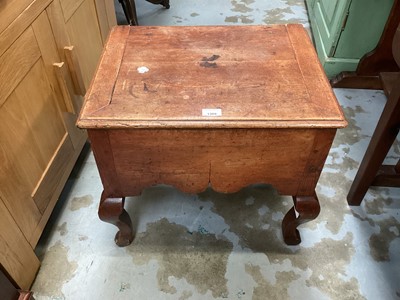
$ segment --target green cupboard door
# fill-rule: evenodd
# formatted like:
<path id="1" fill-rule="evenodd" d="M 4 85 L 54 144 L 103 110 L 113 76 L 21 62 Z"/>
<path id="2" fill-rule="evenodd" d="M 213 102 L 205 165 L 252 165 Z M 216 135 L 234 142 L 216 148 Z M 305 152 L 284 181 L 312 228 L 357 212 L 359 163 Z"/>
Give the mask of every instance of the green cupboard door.
<path id="1" fill-rule="evenodd" d="M 313 31 L 315 27 L 318 27 L 320 41 L 316 41 L 318 48 L 323 51 L 325 57 L 333 56 L 336 46 L 338 39 L 339 39 L 342 27 L 347 17 L 348 11 L 350 5 L 352 0 L 315 0 L 312 6 L 312 14 L 314 15 L 315 21 L 318 25 L 313 27 Z"/>
<path id="2" fill-rule="evenodd" d="M 312 9 L 314 6 L 316 0 L 308 0 L 304 1 L 306 2 L 308 10 Z"/>
<path id="3" fill-rule="evenodd" d="M 353 0 L 349 10 L 349 16 L 347 20 L 346 25 L 340 36 L 334 56 L 338 58 L 355 59 L 360 59 L 365 54 L 373 50 L 376 46 L 381 36 L 391 10 L 393 6 L 394 0 Z"/>

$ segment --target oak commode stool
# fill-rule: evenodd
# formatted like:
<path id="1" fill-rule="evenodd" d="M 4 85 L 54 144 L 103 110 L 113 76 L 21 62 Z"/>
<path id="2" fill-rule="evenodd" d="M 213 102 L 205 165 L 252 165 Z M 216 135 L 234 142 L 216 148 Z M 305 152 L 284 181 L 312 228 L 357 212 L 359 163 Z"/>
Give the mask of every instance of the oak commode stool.
<path id="1" fill-rule="evenodd" d="M 294 206 L 285 216 L 282 223 L 284 241 L 292 246 L 301 242 L 297 227 L 300 224 L 317 217 L 320 210 L 315 188 L 337 129 L 347 124 L 307 34 L 301 25 L 277 25 L 271 26 L 142 27 L 115 27 L 110 35 L 78 120 L 78 127 L 87 129 L 104 189 L 98 213 L 101 219 L 117 226 L 119 230 L 114 241 L 121 247 L 132 243 L 133 235 L 130 217 L 124 209 L 124 197 L 140 195 L 144 188 L 159 184 L 168 184 L 188 193 L 200 193 L 210 185 L 217 192 L 230 193 L 254 183 L 271 183 L 281 195 L 293 195 Z"/>

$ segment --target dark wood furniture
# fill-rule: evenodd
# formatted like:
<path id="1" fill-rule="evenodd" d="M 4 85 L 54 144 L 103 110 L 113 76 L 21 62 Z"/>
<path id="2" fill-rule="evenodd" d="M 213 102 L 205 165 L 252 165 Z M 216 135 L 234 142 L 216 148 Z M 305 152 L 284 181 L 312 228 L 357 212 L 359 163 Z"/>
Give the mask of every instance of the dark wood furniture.
<path id="1" fill-rule="evenodd" d="M 89 90 L 77 126 L 87 129 L 104 188 L 98 213 L 102 220 L 116 225 L 119 229 L 115 241 L 120 246 L 128 245 L 133 239 L 131 221 L 124 207 L 125 197 L 139 195 L 144 188 L 163 183 L 172 185 L 185 192 L 196 193 L 203 191 L 210 185 L 217 192 L 232 193 L 252 183 L 271 183 L 281 194 L 293 196 L 294 206 L 285 216 L 282 225 L 284 239 L 287 244 L 298 244 L 301 240 L 296 226 L 318 216 L 320 208 L 315 188 L 337 129 L 346 126 L 346 122 L 306 32 L 301 25 L 273 26 L 135 27 L 126 26 L 114 28 L 104 52 L 96 75 Z"/>
<path id="2" fill-rule="evenodd" d="M 4 272 L 1 266 L 0 267 L 0 299 L 3 300 L 34 300 L 33 295 L 32 297 L 32 292 L 28 292 L 17 289 L 6 274 Z"/>
<path id="3" fill-rule="evenodd" d="M 379 42 L 376 48 L 361 59 L 356 71 L 354 72 L 343 72 L 331 80 L 332 87 L 339 88 L 379 89 L 382 89 L 382 82 L 380 79 L 380 73 L 385 72 L 394 72 L 399 71 L 398 64 L 395 62 L 392 51 L 392 43 L 395 32 L 400 23 L 400 0 L 395 0 L 390 14 Z"/>
<path id="4" fill-rule="evenodd" d="M 118 0 L 121 5 L 128 23 L 130 25 L 135 26 L 139 25 L 137 17 L 135 0 Z M 154 4 L 160 4 L 166 8 L 167 9 L 171 8 L 170 7 L 169 0 L 145 0 L 147 1 Z"/>
<path id="5" fill-rule="evenodd" d="M 400 127 L 400 72 L 393 73 L 381 73 L 381 78 L 383 87 L 388 99 L 360 166 L 347 197 L 349 205 L 360 205 L 366 193 L 370 186 L 379 186 L 400 187 L 400 163 L 393 165 L 381 165 L 397 136 Z M 400 65 L 400 26 L 398 26 L 393 38 L 393 56 L 396 62 Z"/>

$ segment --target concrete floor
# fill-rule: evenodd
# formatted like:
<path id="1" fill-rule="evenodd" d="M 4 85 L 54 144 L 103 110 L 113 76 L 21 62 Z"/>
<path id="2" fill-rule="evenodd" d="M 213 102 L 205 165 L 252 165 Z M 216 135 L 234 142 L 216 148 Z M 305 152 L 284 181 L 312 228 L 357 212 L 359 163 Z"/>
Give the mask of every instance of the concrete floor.
<path id="1" fill-rule="evenodd" d="M 242 25 L 300 23 L 309 28 L 307 12 L 303 0 L 270 0 L 266 1 L 258 0 L 220 0 L 216 1 L 210 0 L 170 0 L 171 8 L 167 10 L 160 5 L 154 5 L 144 0 L 135 0 L 137 9 L 137 13 L 139 21 L 139 25 Z M 119 24 L 125 23 L 124 16 L 117 0 L 114 0 L 118 16 Z"/>
<path id="2" fill-rule="evenodd" d="M 335 89 L 335 93 L 346 115 L 350 126 L 338 132 L 317 187 L 322 212 L 317 219 L 304 225 L 300 229 L 303 240 L 300 246 L 290 247 L 283 243 L 280 228 L 282 218 L 292 205 L 290 197 L 279 196 L 272 187 L 265 185 L 252 185 L 235 194 L 225 195 L 208 190 L 198 195 L 184 194 L 170 186 L 157 186 L 145 190 L 141 196 L 126 199 L 126 207 L 134 221 L 137 234 L 132 245 L 121 249 L 114 244 L 115 227 L 100 221 L 96 215 L 102 187 L 92 153 L 88 151 L 73 173 L 37 249 L 43 265 L 32 288 L 37 299 L 289 299 L 400 299 L 400 189 L 371 188 L 361 207 L 347 207 L 346 196 L 385 102 L 385 97 L 381 91 Z M 308 28 L 308 21 L 303 1 L 263 0 L 202 0 L 171 0 L 171 10 L 136 0 L 140 25 L 260 24 L 300 22 Z M 392 164 L 400 154 L 397 142 L 386 160 Z"/>

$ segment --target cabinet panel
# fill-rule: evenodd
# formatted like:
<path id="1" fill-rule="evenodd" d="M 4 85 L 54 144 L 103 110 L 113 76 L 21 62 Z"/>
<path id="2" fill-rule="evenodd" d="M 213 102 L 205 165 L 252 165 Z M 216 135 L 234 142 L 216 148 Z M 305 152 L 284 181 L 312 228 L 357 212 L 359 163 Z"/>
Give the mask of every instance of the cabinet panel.
<path id="1" fill-rule="evenodd" d="M 333 20 L 335 13 L 335 12 L 337 9 L 338 4 L 339 0 L 320 0 L 320 8 L 323 15 L 325 21 L 327 25 L 327 27 L 332 27 L 330 26 Z"/>
<path id="2" fill-rule="evenodd" d="M 29 28 L 19 38 L 0 58 L 0 107 L 6 99 L 20 82 L 40 56 L 40 50 L 36 42 L 34 34 L 31 28 Z M 18 68 L 14 67 L 18 65 Z"/>
<path id="3" fill-rule="evenodd" d="M 16 7 L 21 0 L 15 0 L 11 1 L 6 1 L 6 6 L 3 11 L 0 4 L 0 20 L 4 21 L 5 26 L 7 22 L 12 22 L 9 24 L 7 24 L 6 29 L 0 32 L 0 57 L 8 48 L 25 30 L 49 4 L 52 0 L 32 0 L 30 4 L 19 16 L 14 19 L 8 18 L 3 18 L 3 13 L 7 13 L 8 9 L 13 9 L 13 7 Z M 0 3 L 4 1 L 1 0 Z"/>
<path id="4" fill-rule="evenodd" d="M 107 34 L 106 38 L 108 38 L 108 35 L 112 27 L 116 26 L 117 24 L 115 9 L 114 5 L 114 1 L 108 0 L 102 0 L 105 2 L 105 6 L 107 17 L 107 21 L 108 25 Z M 105 20 L 100 20 L 99 18 L 99 22 L 105 22 Z M 103 40 L 103 45 L 105 42 L 105 40 Z"/>
<path id="5" fill-rule="evenodd" d="M 1 1 L 0 2 L 0 11 L 2 11 L 2 16 L 0 19 L 0 32 L 2 32 L 15 18 L 19 16 L 22 12 L 33 0 L 24 0 L 20 1 L 8 0 L 3 0 Z"/>
<path id="6" fill-rule="evenodd" d="M 54 193 L 57 184 L 62 184 L 67 165 L 74 156 L 74 151 L 68 130 L 73 131 L 75 139 L 77 129 L 66 125 L 64 119 L 65 106 L 54 72 L 53 63 L 58 62 L 58 55 L 54 40 L 51 39 L 51 28 L 45 13 L 42 13 L 37 19 L 0 58 L 1 76 L 9 85 L 0 85 L 0 90 L 5 102 L 0 108 L 0 114 L 3 124 L 0 130 L 0 140 L 5 163 L 1 167 L 2 169 L 0 183 L 3 188 L 1 193 L 8 208 L 12 213 L 25 237 L 34 244 L 38 237 L 32 238 L 40 221 L 42 216 L 51 200 L 55 201 L 58 196 Z M 82 146 L 85 138 L 84 133 L 80 141 L 76 144 L 78 148 Z M 53 164 L 59 168 L 55 173 Z M 15 182 L 21 187 L 17 188 Z"/>
<path id="7" fill-rule="evenodd" d="M 39 261 L 34 252 L 25 238 L 19 230 L 17 225 L 4 204 L 0 197 L 0 228 L 3 230 L 0 230 L 0 264 L 6 269 L 8 273 L 17 283 L 21 289 L 29 289 L 39 267 Z"/>
<path id="8" fill-rule="evenodd" d="M 334 54 L 336 42 L 340 35 L 342 25 L 346 16 L 346 11 L 347 11 L 352 0 L 331 1 L 333 0 L 317 0 L 314 5 L 313 12 L 315 19 L 318 24 L 318 28 L 320 37 L 322 41 L 322 46 L 326 56 L 330 56 Z"/>
<path id="9" fill-rule="evenodd" d="M 109 32 L 112 27 L 117 25 L 117 23 L 114 5 L 114 1 L 108 0 L 94 0 L 98 17 L 99 26 L 100 26 L 101 33 L 103 44 L 106 42 Z"/>
<path id="10" fill-rule="evenodd" d="M 86 88 L 88 88 L 93 75 L 96 69 L 99 58 L 100 57 L 103 45 L 97 18 L 94 2 L 91 0 L 85 0 L 66 24 L 67 31 L 71 44 L 75 47 L 78 59 L 81 64 L 82 77 Z M 85 31 L 81 29 L 85 27 Z"/>
<path id="11" fill-rule="evenodd" d="M 39 47 L 46 72 L 51 85 L 55 93 L 57 103 L 61 111 L 68 111 L 62 97 L 60 89 L 59 89 L 57 80 L 54 75 L 54 68 L 53 64 L 61 61 L 50 23 L 46 11 L 43 11 L 39 16 L 32 24 L 32 27 Z"/>
<path id="12" fill-rule="evenodd" d="M 30 136 L 35 140 L 35 144 L 44 162 L 46 167 L 51 160 L 66 132 L 57 104 L 55 96 L 48 79 L 47 76 L 43 76 L 46 72 L 42 60 L 41 60 L 33 66 L 31 70 L 20 84 L 15 90 L 16 96 L 21 104 L 21 109 L 19 113 L 24 115 L 27 124 L 30 129 Z"/>
<path id="13" fill-rule="evenodd" d="M 33 198 L 41 213 L 44 213 L 53 196 L 55 195 L 55 191 L 67 167 L 73 156 L 74 152 L 73 145 L 69 137 L 66 133 L 57 147 L 59 148 L 54 151 L 56 153 L 54 157 L 50 162 L 46 171 L 43 177 L 38 184 L 36 189 L 32 193 Z"/>
<path id="14" fill-rule="evenodd" d="M 312 11 L 312 10 L 314 7 L 316 0 L 305 0 L 307 7 L 308 11 Z"/>
<path id="15" fill-rule="evenodd" d="M 18 99 L 12 93 L 5 103 L 0 109 L 0 117 L 2 121 L 0 128 L 0 194 L 8 208 L 12 213 L 22 232 L 29 237 L 41 217 L 41 215 L 36 205 L 30 196 L 35 185 L 45 167 L 45 163 L 42 159 L 40 154 L 34 144 L 34 139 L 30 135 L 30 130 L 23 117 L 19 113 L 19 106 Z"/>
<path id="16" fill-rule="evenodd" d="M 67 22 L 79 7 L 82 3 L 82 2 L 86 0 L 61 0 L 61 5 L 64 17 L 64 22 Z"/>
<path id="17" fill-rule="evenodd" d="M 357 68 L 360 58 L 373 49 L 374 49 L 381 35 L 391 9 L 395 0 L 306 0 L 313 35 L 318 55 L 328 77 L 332 78 L 343 71 L 353 71 Z"/>
<path id="18" fill-rule="evenodd" d="M 361 0 L 355 1 L 353 0 L 349 9 L 349 14 L 345 28 L 341 34 L 335 51 L 334 56 L 338 58 L 343 58 L 358 59 L 375 48 L 383 31 L 386 22 L 394 2 L 394 0 Z"/>
<path id="19" fill-rule="evenodd" d="M 111 28 L 116 25 L 115 11 L 113 5 L 113 1 L 107 0 L 85 0 L 74 10 L 72 15 L 66 15 L 62 7 L 66 5 L 61 0 L 55 0 L 46 8 L 57 44 L 58 50 L 61 60 L 65 61 L 64 48 L 66 47 L 73 46 L 80 65 L 83 81 L 86 89 L 88 88 L 93 75 L 99 60 L 103 45 Z"/>
<path id="20" fill-rule="evenodd" d="M 43 172 L 46 167 L 46 163 L 41 151 L 40 146 L 35 139 L 35 137 L 31 134 L 33 129 L 30 124 L 30 118 L 27 119 L 24 112 L 25 108 L 26 100 L 16 96 L 15 91 L 7 100 L 0 110 L 0 117 L 3 123 L 0 130 L 0 140 L 4 149 L 7 153 L 7 157 L 11 161 L 15 173 L 20 177 L 24 187 L 31 191 L 34 189 Z"/>
<path id="21" fill-rule="evenodd" d="M 31 117 L 27 106 L 31 105 L 33 101 L 39 101 L 38 104 L 46 100 L 48 93 L 44 92 L 43 97 L 31 98 L 31 94 L 43 94 L 34 85 L 32 90 L 28 90 L 27 95 L 23 93 L 24 86 L 30 86 L 31 74 L 40 78 L 46 78 L 46 74 L 42 74 L 42 64 L 40 60 L 40 51 L 35 39 L 32 28 L 28 28 L 6 52 L 0 58 L 1 82 L 9 83 L 9 86 L 3 85 L 1 89 L 1 98 L 4 102 L 0 109 L 0 117 L 2 121 L 0 128 L 0 139 L 2 162 L 0 166 L 0 177 L 1 195 L 8 208 L 13 214 L 21 230 L 28 240 L 41 216 L 31 196 L 32 192 L 46 167 L 46 159 L 33 133 L 36 129 L 35 118 Z M 47 84 L 41 79 L 40 87 Z"/>

